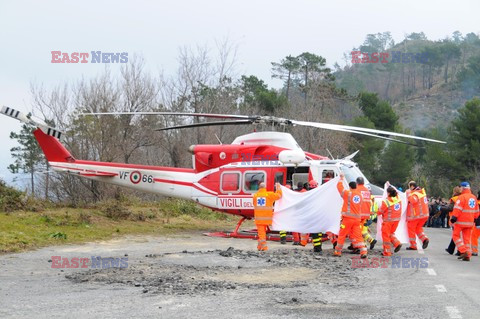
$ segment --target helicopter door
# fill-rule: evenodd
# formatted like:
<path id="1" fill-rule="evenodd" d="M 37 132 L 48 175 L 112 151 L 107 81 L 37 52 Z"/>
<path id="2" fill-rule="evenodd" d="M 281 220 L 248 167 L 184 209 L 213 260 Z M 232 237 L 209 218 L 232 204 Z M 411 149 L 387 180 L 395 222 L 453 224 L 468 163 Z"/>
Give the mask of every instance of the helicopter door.
<path id="1" fill-rule="evenodd" d="M 337 176 L 338 176 L 339 173 L 338 172 L 334 167 L 329 167 L 331 168 L 323 168 L 319 171 L 321 171 L 321 184 L 323 184 L 331 180 Z"/>
<path id="2" fill-rule="evenodd" d="M 310 167 L 307 166 L 303 167 L 287 167 L 287 172 L 286 183 L 291 185 L 293 190 L 297 189 L 298 182 L 302 182 L 302 184 L 308 183 L 309 172 L 309 168 Z"/>

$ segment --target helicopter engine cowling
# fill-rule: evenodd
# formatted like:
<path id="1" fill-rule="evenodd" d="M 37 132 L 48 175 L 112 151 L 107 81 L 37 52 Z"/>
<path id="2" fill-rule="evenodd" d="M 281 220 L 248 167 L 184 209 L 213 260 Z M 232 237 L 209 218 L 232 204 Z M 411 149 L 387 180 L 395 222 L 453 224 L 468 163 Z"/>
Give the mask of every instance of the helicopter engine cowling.
<path id="1" fill-rule="evenodd" d="M 303 151 L 299 150 L 284 150 L 280 152 L 278 157 L 280 161 L 284 164 L 293 164 L 297 165 L 303 163 L 305 160 L 305 154 Z"/>

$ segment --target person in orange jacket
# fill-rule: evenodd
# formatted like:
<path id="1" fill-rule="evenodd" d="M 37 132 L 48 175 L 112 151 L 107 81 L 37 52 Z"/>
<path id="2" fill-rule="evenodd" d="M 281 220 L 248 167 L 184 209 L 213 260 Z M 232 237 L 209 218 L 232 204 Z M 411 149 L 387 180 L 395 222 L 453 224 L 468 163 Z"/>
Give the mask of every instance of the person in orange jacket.
<path id="1" fill-rule="evenodd" d="M 366 226 L 367 221 L 369 220 L 372 213 L 372 209 L 371 194 L 370 190 L 364 185 L 364 178 L 359 176 L 356 180 L 357 188 L 360 192 L 362 196 L 361 219 L 360 224 L 363 240 L 364 238 L 365 243 L 370 245 L 370 249 L 373 249 L 377 241 L 370 236 L 368 226 Z"/>
<path id="2" fill-rule="evenodd" d="M 428 247 L 429 241 L 423 230 L 423 226 L 429 218 L 429 212 L 428 199 L 424 188 L 418 187 L 415 181 L 409 181 L 409 191 L 407 194 L 407 215 L 406 219 L 407 223 L 409 240 L 410 245 L 406 250 L 417 250 L 416 237 L 418 236 L 422 243 L 422 248 L 425 249 Z"/>
<path id="3" fill-rule="evenodd" d="M 262 181 L 259 186 L 258 192 L 253 195 L 254 214 L 255 222 L 257 227 L 258 239 L 258 244 L 257 249 L 260 251 L 265 251 L 269 248 L 267 246 L 266 235 L 267 227 L 271 226 L 272 222 L 274 206 L 274 202 L 282 197 L 282 193 L 281 189 L 280 184 L 276 183 L 276 192 L 271 192 L 266 190 L 266 184 Z"/>
<path id="4" fill-rule="evenodd" d="M 343 185 L 344 175 L 342 172 L 340 175 L 340 180 L 337 185 L 337 188 L 343 200 L 343 205 L 341 213 L 342 217 L 337 243 L 335 247 L 334 256 L 341 256 L 344 243 L 347 235 L 350 237 L 353 247 L 359 249 L 360 251 L 361 258 L 367 258 L 367 249 L 361 235 L 360 224 L 360 217 L 362 201 L 361 194 L 357 188 L 356 182 L 349 182 L 350 190 L 345 190 Z"/>
<path id="5" fill-rule="evenodd" d="M 448 208 L 449 212 L 448 220 L 448 224 L 449 228 L 454 226 L 450 223 L 451 212 L 452 213 L 455 203 L 461 193 L 461 187 L 456 185 L 453 189 L 452 193 L 452 197 L 450 199 Z M 455 244 L 452 238 L 449 245 L 445 250 L 451 255 L 453 255 L 455 251 Z"/>
<path id="6" fill-rule="evenodd" d="M 471 192 L 469 182 L 462 182 L 461 185 L 462 192 L 455 203 L 452 213 L 451 222 L 454 226 L 454 229 L 452 237 L 460 253 L 459 259 L 466 261 L 470 261 L 471 253 L 471 242 L 472 228 L 480 222 L 479 217 L 479 208 L 477 199 Z M 459 236 L 462 235 L 463 239 Z"/>
<path id="7" fill-rule="evenodd" d="M 480 225 L 475 225 L 472 229 L 472 237 L 471 242 L 472 252 L 472 256 L 478 256 L 478 239 L 480 235 Z M 477 202 L 479 205 L 480 207 L 480 190 L 477 195 Z M 478 224 L 478 223 L 479 222 L 475 223 Z"/>
<path id="8" fill-rule="evenodd" d="M 400 219 L 402 211 L 402 205 L 400 200 L 397 195 L 397 192 L 394 187 L 390 186 L 387 189 L 388 197 L 383 201 L 378 213 L 383 219 L 381 227 L 383 244 L 383 256 L 392 256 L 392 244 L 394 247 L 394 252 L 398 252 L 402 246 L 400 242 L 394 234 L 398 226 Z"/>

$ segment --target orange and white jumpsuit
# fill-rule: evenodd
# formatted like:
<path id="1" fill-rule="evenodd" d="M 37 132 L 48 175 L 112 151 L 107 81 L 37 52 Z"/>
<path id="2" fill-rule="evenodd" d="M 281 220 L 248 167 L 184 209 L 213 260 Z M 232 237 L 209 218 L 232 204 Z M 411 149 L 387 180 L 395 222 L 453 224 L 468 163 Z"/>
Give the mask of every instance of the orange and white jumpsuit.
<path id="1" fill-rule="evenodd" d="M 472 230 L 472 237 L 471 241 L 472 253 L 478 255 L 478 239 L 480 235 L 480 228 L 477 228 L 475 225 Z M 477 201 L 479 205 L 480 207 L 480 199 Z"/>
<path id="2" fill-rule="evenodd" d="M 367 249 L 361 235 L 360 223 L 362 199 L 360 191 L 357 189 L 349 190 L 345 190 L 343 184 L 342 178 L 337 184 L 337 188 L 343 200 L 343 205 L 341 213 L 342 216 L 342 220 L 335 250 L 334 255 L 341 256 L 342 249 L 347 235 L 349 235 L 352 242 L 352 246 L 359 249 L 362 256 L 367 254 Z"/>
<path id="3" fill-rule="evenodd" d="M 407 220 L 408 233 L 409 241 L 411 249 L 417 249 L 416 240 L 417 235 L 422 243 L 428 239 L 423 230 L 423 227 L 429 217 L 429 213 L 428 200 L 426 194 L 425 189 L 418 188 L 408 193 L 407 198 L 408 202 L 407 213 L 406 222 Z"/>
<path id="4" fill-rule="evenodd" d="M 382 203 L 381 207 L 378 213 L 383 218 L 381 229 L 382 233 L 383 249 L 383 256 L 392 256 L 392 244 L 395 249 L 401 244 L 394 234 L 398 226 L 400 220 L 402 209 L 401 201 L 396 197 L 392 197 L 388 196 Z"/>
<path id="5" fill-rule="evenodd" d="M 266 233 L 267 227 L 272 225 L 272 222 L 274 207 L 273 205 L 275 201 L 281 198 L 282 194 L 280 187 L 276 192 L 267 191 L 265 188 L 260 188 L 253 196 L 254 213 L 255 223 L 257 227 L 258 239 L 258 244 L 257 249 L 260 251 L 265 251 L 268 249 L 266 239 Z"/>
<path id="6" fill-rule="evenodd" d="M 358 185 L 357 184 L 357 188 L 360 192 L 362 196 L 361 217 L 360 226 L 363 239 L 366 243 L 372 243 L 374 239 L 370 235 L 368 226 L 365 226 L 365 224 L 370 217 L 372 213 L 371 192 L 362 184 Z"/>
<path id="7" fill-rule="evenodd" d="M 471 257 L 472 251 L 471 243 L 472 231 L 475 225 L 474 221 L 479 215 L 479 206 L 476 197 L 471 193 L 470 189 L 464 189 L 461 194 L 457 199 L 452 213 L 452 217 L 455 216 L 458 220 L 453 224 L 454 228 L 452 237 L 459 252 L 462 254 L 466 253 L 468 257 Z"/>

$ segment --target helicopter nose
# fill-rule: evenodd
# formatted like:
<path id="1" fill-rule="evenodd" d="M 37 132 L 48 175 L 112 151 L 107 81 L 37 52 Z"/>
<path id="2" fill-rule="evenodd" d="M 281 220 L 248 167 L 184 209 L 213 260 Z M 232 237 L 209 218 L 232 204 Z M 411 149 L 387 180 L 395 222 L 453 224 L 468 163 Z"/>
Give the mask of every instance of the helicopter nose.
<path id="1" fill-rule="evenodd" d="M 194 154 L 194 150 L 196 146 L 197 145 L 191 145 L 190 147 L 189 145 L 188 151 L 192 154 Z"/>

